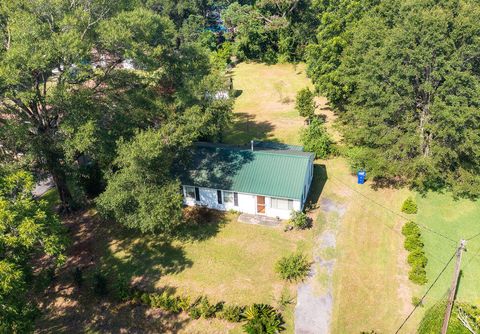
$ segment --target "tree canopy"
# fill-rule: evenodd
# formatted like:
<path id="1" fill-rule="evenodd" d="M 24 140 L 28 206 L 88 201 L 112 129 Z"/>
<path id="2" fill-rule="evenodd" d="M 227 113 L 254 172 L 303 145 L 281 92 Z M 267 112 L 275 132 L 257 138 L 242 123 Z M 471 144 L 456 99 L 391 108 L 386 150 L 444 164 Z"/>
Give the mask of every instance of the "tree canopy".
<path id="1" fill-rule="evenodd" d="M 51 258 L 51 266 L 61 264 L 64 260 L 65 239 L 60 222 L 50 209 L 45 201 L 38 201 L 33 199 L 31 193 L 34 184 L 33 177 L 28 173 L 20 171 L 12 173 L 1 173 L 0 178 L 0 326 L 0 331 L 6 333 L 22 333 L 31 331 L 35 314 L 35 307 L 28 299 L 27 293 L 32 284 L 32 258 L 47 255 Z"/>
<path id="2" fill-rule="evenodd" d="M 157 10 L 153 3 L 148 6 L 132 1 L 107 1 L 99 0 L 65 1 L 38 0 L 32 1 L 16 0 L 0 5 L 1 28 L 0 67 L 0 136 L 6 160 L 23 156 L 31 157 L 38 169 L 46 170 L 54 179 L 65 209 L 85 195 L 84 180 L 92 177 L 92 171 L 100 170 L 102 174 L 108 172 L 116 155 L 116 143 L 120 138 L 129 139 L 140 129 L 159 129 L 193 106 L 198 106 L 197 112 L 217 115 L 198 132 L 202 138 L 217 138 L 229 120 L 230 102 L 214 100 L 210 97 L 224 85 L 220 74 L 212 70 L 207 50 L 198 43 L 180 41 L 176 11 L 163 6 Z"/>
<path id="3" fill-rule="evenodd" d="M 464 0 L 455 2 L 433 1 L 405 1 L 386 0 L 360 4 L 355 1 L 343 1 L 329 6 L 323 16 L 323 24 L 319 29 L 318 44 L 311 46 L 309 56 L 310 73 L 319 91 L 327 95 L 338 113 L 344 128 L 345 142 L 351 148 L 350 157 L 353 165 L 367 168 L 371 176 L 380 179 L 396 180 L 423 189 L 451 188 L 457 195 L 480 196 L 479 105 L 480 100 L 479 43 L 479 26 L 475 23 L 480 7 L 477 1 Z M 349 8 L 351 16 L 341 15 L 342 11 Z"/>

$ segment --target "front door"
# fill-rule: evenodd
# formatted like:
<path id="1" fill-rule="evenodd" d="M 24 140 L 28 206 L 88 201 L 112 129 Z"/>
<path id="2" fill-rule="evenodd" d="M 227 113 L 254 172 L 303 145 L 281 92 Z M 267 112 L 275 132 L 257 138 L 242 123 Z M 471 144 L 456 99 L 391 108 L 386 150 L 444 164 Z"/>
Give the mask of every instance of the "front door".
<path id="1" fill-rule="evenodd" d="M 257 196 L 257 213 L 264 214 L 265 214 L 265 196 Z"/>

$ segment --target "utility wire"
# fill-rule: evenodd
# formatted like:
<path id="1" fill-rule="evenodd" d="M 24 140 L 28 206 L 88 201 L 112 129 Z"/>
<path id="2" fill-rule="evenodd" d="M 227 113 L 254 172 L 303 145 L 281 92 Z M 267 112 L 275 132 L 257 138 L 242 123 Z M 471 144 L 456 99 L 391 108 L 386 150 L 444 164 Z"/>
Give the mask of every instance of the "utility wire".
<path id="1" fill-rule="evenodd" d="M 394 227 L 389 225 L 385 222 L 383 220 L 381 217 L 373 213 L 371 216 L 378 218 L 379 221 L 383 223 L 383 225 L 390 229 L 391 230 L 395 233 L 402 237 L 404 237 L 402 233 L 396 230 L 395 229 Z M 426 253 L 429 257 L 430 258 L 435 260 L 439 263 L 443 264 L 444 262 L 444 260 L 440 260 L 437 256 L 432 254 L 433 253 L 428 252 L 424 249 L 425 255 Z M 346 186 L 342 181 L 341 185 Z M 387 210 L 391 213 L 392 213 L 392 210 Z"/>
<path id="2" fill-rule="evenodd" d="M 478 232 L 478 233 L 469 238 L 465 239 L 468 241 L 469 241 L 476 238 L 480 236 L 480 232 Z"/>
<path id="3" fill-rule="evenodd" d="M 406 217 L 392 209 L 372 199 L 366 195 L 359 191 L 355 189 L 342 180 L 334 176 L 328 176 L 335 179 L 339 182 L 343 184 L 353 191 L 357 193 L 363 197 L 367 199 L 373 203 L 383 208 L 388 211 L 392 212 L 395 215 L 405 220 L 406 221 L 412 221 L 410 218 Z M 456 246 L 458 242 L 443 234 L 433 230 L 430 228 L 420 223 L 413 221 L 416 224 L 424 229 L 440 236 L 451 242 Z"/>
<path id="4" fill-rule="evenodd" d="M 433 282 L 426 291 L 420 300 L 420 301 L 413 309 L 405 319 L 396 331 L 395 334 L 397 334 L 413 314 L 417 308 L 421 305 L 424 299 L 441 276 L 447 268 L 450 263 L 457 253 L 457 250 L 456 250 L 440 272 L 437 276 Z"/>

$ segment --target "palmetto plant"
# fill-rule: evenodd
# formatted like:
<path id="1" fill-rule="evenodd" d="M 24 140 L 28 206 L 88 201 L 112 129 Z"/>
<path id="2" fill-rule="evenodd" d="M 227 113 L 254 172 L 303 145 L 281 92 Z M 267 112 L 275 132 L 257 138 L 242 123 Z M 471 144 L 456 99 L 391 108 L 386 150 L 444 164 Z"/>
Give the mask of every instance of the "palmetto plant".
<path id="1" fill-rule="evenodd" d="M 284 329 L 284 322 L 281 316 L 272 306 L 264 304 L 254 304 L 254 305 L 247 307 L 244 313 L 244 317 L 246 318 L 247 322 L 243 327 L 247 334 L 273 334 L 278 333 Z"/>

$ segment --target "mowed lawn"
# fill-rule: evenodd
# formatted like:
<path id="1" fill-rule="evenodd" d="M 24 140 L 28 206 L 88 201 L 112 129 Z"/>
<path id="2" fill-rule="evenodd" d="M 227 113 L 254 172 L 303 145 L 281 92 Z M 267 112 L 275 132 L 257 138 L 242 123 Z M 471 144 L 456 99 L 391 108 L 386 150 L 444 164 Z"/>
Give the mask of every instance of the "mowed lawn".
<path id="1" fill-rule="evenodd" d="M 346 208 L 345 215 L 339 221 L 335 256 L 336 261 L 333 279 L 333 288 L 334 306 L 331 327 L 332 333 L 354 333 L 376 331 L 380 333 L 392 333 L 412 308 L 411 301 L 413 286 L 407 279 L 408 268 L 406 262 L 406 254 L 403 248 L 403 237 L 400 232 L 403 220 L 385 208 L 389 208 L 399 212 L 402 201 L 411 193 L 407 190 L 382 189 L 374 190 L 369 182 L 358 186 L 356 177 L 352 176 L 344 158 L 337 158 L 319 162 L 326 165 L 327 180 L 320 199 L 333 201 Z M 413 333 L 416 325 L 412 322 L 407 324 L 405 333 Z"/>
<path id="2" fill-rule="evenodd" d="M 449 194 L 430 193 L 425 196 L 417 195 L 419 211 L 415 220 L 454 240 L 450 241 L 431 232 L 423 231 L 423 237 L 426 251 L 435 255 L 435 259 L 429 258 L 427 269 L 428 278 L 431 282 L 443 268 L 445 263 L 450 259 L 459 243 L 460 239 L 467 239 L 478 236 L 467 242 L 467 250 L 463 255 L 461 270 L 462 274 L 458 288 L 458 300 L 471 303 L 480 304 L 480 234 L 480 202 L 463 199 L 456 200 Z M 429 301 L 433 302 L 444 296 L 451 283 L 455 260 L 453 260 L 441 278 L 432 290 Z"/>
<path id="3" fill-rule="evenodd" d="M 283 292 L 293 297 L 295 296 L 294 284 L 282 281 L 274 271 L 275 262 L 283 256 L 295 251 L 307 251 L 311 249 L 312 231 L 302 231 L 284 232 L 282 227 L 275 228 L 250 225 L 237 222 L 237 214 L 227 213 L 222 222 L 205 222 L 203 226 L 192 227 L 189 236 L 178 239 L 170 243 L 165 243 L 161 238 L 145 237 L 128 239 L 124 238 L 114 239 L 110 241 L 102 261 L 106 269 L 114 270 L 118 273 L 130 277 L 133 282 L 140 282 L 148 288 L 162 289 L 166 287 L 173 288 L 178 293 L 195 297 L 204 296 L 215 302 L 223 301 L 230 304 L 247 305 L 254 303 L 266 303 L 279 307 L 278 301 Z M 203 332 L 224 333 L 220 329 L 225 323 L 220 324 L 215 321 L 192 322 L 192 328 L 202 328 Z M 293 304 L 283 311 L 289 332 L 293 332 Z M 229 324 L 230 329 L 239 331 L 239 326 L 234 326 Z"/>
<path id="4" fill-rule="evenodd" d="M 305 72 L 306 64 L 286 64 L 268 65 L 256 63 L 241 63 L 233 69 L 232 74 L 234 89 L 237 93 L 234 109 L 234 124 L 225 134 L 224 141 L 233 144 L 247 144 L 252 140 L 274 140 L 289 144 L 300 144 L 299 131 L 304 124 L 304 119 L 294 110 L 296 93 L 301 89 L 307 87 L 312 87 L 311 81 L 307 77 Z"/>

